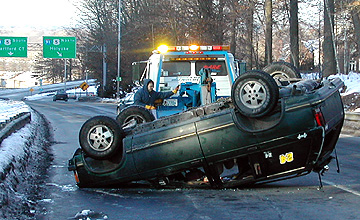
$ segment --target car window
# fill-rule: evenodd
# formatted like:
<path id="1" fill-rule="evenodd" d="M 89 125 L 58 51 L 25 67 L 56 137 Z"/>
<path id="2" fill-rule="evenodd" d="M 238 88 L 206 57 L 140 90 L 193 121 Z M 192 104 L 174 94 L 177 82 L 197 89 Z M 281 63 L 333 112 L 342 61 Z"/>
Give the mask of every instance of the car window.
<path id="1" fill-rule="evenodd" d="M 181 61 L 177 62 L 163 62 L 162 67 L 162 71 L 161 76 L 166 77 L 188 76 L 190 76 L 191 70 L 191 66 L 190 62 L 186 61 Z"/>
<path id="2" fill-rule="evenodd" d="M 66 92 L 62 90 L 60 90 L 56 92 L 58 93 L 56 94 L 66 94 Z"/>
<path id="3" fill-rule="evenodd" d="M 203 68 L 210 68 L 211 70 L 211 75 L 214 76 L 227 76 L 227 73 L 225 63 L 224 61 L 197 61 L 195 65 L 196 67 L 196 74 L 199 75 L 199 71 Z"/>

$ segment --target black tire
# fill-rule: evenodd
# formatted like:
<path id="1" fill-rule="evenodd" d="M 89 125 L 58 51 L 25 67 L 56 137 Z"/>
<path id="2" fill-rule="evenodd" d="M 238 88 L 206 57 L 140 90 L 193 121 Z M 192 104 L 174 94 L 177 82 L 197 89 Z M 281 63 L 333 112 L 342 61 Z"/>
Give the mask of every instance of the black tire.
<path id="1" fill-rule="evenodd" d="M 286 85 L 291 84 L 289 83 L 291 82 L 286 79 L 295 78 L 301 78 L 301 76 L 298 69 L 292 64 L 287 62 L 276 62 L 272 63 L 263 68 L 263 71 L 269 73 L 275 80 L 278 85 Z"/>
<path id="2" fill-rule="evenodd" d="M 96 116 L 91 118 L 84 123 L 80 130 L 79 137 L 80 146 L 87 155 L 95 159 L 105 159 L 109 158 L 116 152 L 123 149 L 122 140 L 125 136 L 123 131 L 117 122 L 113 119 L 109 117 L 105 116 Z"/>
<path id="3" fill-rule="evenodd" d="M 133 105 L 134 106 L 129 106 L 121 110 L 116 119 L 118 123 L 123 129 L 128 128 L 132 128 L 139 124 L 153 121 L 155 118 L 153 114 L 148 110 L 145 108 L 141 106 L 137 106 Z"/>
<path id="4" fill-rule="evenodd" d="M 277 103 L 279 98 L 279 90 L 277 85 L 275 81 L 268 73 L 261 71 L 256 70 L 252 70 L 245 73 L 239 76 L 234 83 L 232 87 L 231 96 L 237 110 L 242 114 L 248 117 L 261 117 L 267 114 L 273 110 Z"/>

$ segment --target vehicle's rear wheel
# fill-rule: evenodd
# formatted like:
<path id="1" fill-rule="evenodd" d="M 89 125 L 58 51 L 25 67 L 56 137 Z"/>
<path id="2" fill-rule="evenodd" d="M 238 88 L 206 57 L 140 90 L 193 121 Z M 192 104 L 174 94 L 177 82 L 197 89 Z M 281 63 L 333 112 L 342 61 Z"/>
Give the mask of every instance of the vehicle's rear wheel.
<path id="1" fill-rule="evenodd" d="M 263 71 L 269 73 L 275 80 L 278 85 L 286 85 L 290 84 L 290 80 L 288 79 L 301 78 L 301 76 L 298 70 L 293 64 L 286 62 L 275 62 L 268 65 L 263 68 Z"/>
<path id="2" fill-rule="evenodd" d="M 105 116 L 96 116 L 91 118 L 84 123 L 80 130 L 79 137 L 80 145 L 84 152 L 89 156 L 95 159 L 106 159 L 112 156 L 117 151 L 122 149 L 122 140 L 124 136 L 124 132 L 123 131 L 115 120 L 109 117 Z"/>
<path id="3" fill-rule="evenodd" d="M 238 111 L 242 114 L 249 117 L 260 117 L 265 115 L 272 111 L 276 105 L 278 101 L 279 96 L 279 92 L 278 87 L 275 81 L 268 73 L 262 71 L 252 70 L 254 71 L 249 71 L 239 76 L 234 83 L 232 87 L 232 91 L 231 96 L 234 103 Z"/>
<path id="4" fill-rule="evenodd" d="M 153 121 L 155 118 L 153 114 L 148 110 L 145 108 L 141 106 L 131 106 L 124 108 L 118 115 L 116 119 L 119 125 L 124 129 L 128 128 L 132 128 L 139 124 L 140 124 Z"/>

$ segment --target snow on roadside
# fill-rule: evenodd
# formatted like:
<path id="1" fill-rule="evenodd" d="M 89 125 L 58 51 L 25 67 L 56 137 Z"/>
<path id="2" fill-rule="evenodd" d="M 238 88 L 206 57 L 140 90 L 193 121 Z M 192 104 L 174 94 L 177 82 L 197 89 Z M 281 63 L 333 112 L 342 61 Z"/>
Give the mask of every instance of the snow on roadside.
<path id="1" fill-rule="evenodd" d="M 341 94 L 345 110 L 345 111 L 350 112 L 360 112 L 360 73 L 351 72 L 347 75 L 343 74 L 338 74 L 329 76 L 330 79 L 335 78 L 339 78 L 343 81 L 345 85 L 345 89 L 344 90 Z"/>
<path id="2" fill-rule="evenodd" d="M 43 97 L 47 97 L 51 96 L 51 97 L 55 95 L 55 92 L 51 92 L 47 93 L 42 93 L 29 96 L 26 96 L 22 99 L 25 100 L 37 100 L 45 98 Z"/>
<path id="3" fill-rule="evenodd" d="M 329 76 L 330 79 L 335 78 L 340 78 L 344 83 L 346 87 L 346 88 L 345 92 L 340 95 L 344 96 L 349 95 L 353 93 L 360 93 L 360 73 L 351 72 L 347 75 L 343 74 L 338 74 Z"/>
<path id="4" fill-rule="evenodd" d="M 34 216 L 42 212 L 43 207 L 39 204 L 44 197 L 42 186 L 44 179 L 38 177 L 45 176 L 52 159 L 49 147 L 50 145 L 50 137 L 49 130 L 45 121 L 42 116 L 30 109 L 31 117 L 31 121 L 18 131 L 13 133 L 1 142 L 0 147 L 0 208 L 0 219 L 35 219 Z"/>
<path id="5" fill-rule="evenodd" d="M 21 101 L 3 100 L 0 99 L 0 123 L 5 122 L 13 117 L 20 114 L 21 113 L 26 112 L 30 112 L 30 108 L 25 103 Z"/>
<path id="6" fill-rule="evenodd" d="M 89 87 L 86 92 L 84 91 L 80 88 L 67 90 L 66 92 L 69 96 L 72 95 L 80 96 L 84 96 L 87 94 L 85 93 L 92 95 L 96 95 L 97 93 L 97 88 L 94 86 L 89 86 Z M 53 96 L 57 93 L 55 92 L 49 92 L 45 93 L 41 93 L 29 96 L 26 96 L 22 99 L 25 100 L 37 100 L 42 99 L 46 97 Z"/>
<path id="7" fill-rule="evenodd" d="M 343 81 L 345 85 L 345 89 L 341 94 L 343 101 L 345 109 L 345 111 L 356 112 L 360 112 L 360 73 L 351 72 L 348 74 L 338 74 L 332 75 L 328 77 L 330 79 L 339 78 Z M 301 73 L 302 78 L 305 79 L 319 79 L 321 74 L 319 73 Z"/>
<path id="8" fill-rule="evenodd" d="M 14 133 L 7 138 L 2 141 L 0 147 L 0 173 L 4 173 L 4 167 L 6 167 L 10 164 L 12 160 L 24 157 L 24 152 L 27 152 L 26 148 L 27 148 L 26 144 L 25 144 L 29 138 L 33 135 L 33 126 L 31 123 L 27 124 L 21 129 L 17 132 Z M 32 120 L 37 121 L 37 117 L 33 114 Z"/>

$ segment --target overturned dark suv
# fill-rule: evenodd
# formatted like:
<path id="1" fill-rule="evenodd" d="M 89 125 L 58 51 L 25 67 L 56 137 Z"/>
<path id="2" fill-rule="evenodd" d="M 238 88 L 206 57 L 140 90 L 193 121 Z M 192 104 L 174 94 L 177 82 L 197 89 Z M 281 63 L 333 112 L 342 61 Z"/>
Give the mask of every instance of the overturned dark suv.
<path id="1" fill-rule="evenodd" d="M 215 187 L 233 187 L 245 184 L 260 183 L 305 175 L 312 171 L 321 172 L 333 158 L 332 154 L 339 136 L 344 120 L 343 106 L 340 97 L 339 90 L 344 84 L 338 79 L 319 82 L 311 80 L 300 81 L 279 88 L 271 76 L 263 72 L 253 71 L 242 75 L 233 83 L 231 98 L 219 100 L 216 102 L 152 121 L 147 110 L 139 106 L 130 106 L 119 114 L 132 115 L 128 113 L 133 111 L 132 119 L 141 118 L 147 122 L 134 126 L 122 127 L 123 123 L 109 117 L 99 116 L 89 119 L 80 130 L 80 147 L 69 161 L 69 170 L 74 172 L 78 187 L 124 186 L 134 181 L 147 181 L 151 183 L 174 184 L 189 184 L 199 181 L 203 184 Z"/>

